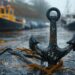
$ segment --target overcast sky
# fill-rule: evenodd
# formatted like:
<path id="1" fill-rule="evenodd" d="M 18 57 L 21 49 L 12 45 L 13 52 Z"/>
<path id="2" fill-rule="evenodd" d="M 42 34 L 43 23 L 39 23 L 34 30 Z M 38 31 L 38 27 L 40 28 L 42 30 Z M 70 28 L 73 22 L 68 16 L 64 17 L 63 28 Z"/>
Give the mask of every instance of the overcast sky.
<path id="1" fill-rule="evenodd" d="M 66 13 L 67 8 L 66 7 L 68 6 L 69 13 L 74 13 L 75 15 L 75 0 L 45 0 L 48 1 L 49 4 L 51 4 L 51 6 L 59 8 L 62 13 Z M 68 3 L 67 4 L 67 2 L 68 2 Z"/>
<path id="2" fill-rule="evenodd" d="M 68 11 L 69 9 L 69 13 L 74 13 L 75 15 L 75 0 L 46 0 L 52 7 L 56 7 L 60 9 L 61 13 L 65 14 L 67 9 Z M 30 0 L 24 0 L 29 3 Z M 68 5 L 68 9 L 67 7 Z"/>

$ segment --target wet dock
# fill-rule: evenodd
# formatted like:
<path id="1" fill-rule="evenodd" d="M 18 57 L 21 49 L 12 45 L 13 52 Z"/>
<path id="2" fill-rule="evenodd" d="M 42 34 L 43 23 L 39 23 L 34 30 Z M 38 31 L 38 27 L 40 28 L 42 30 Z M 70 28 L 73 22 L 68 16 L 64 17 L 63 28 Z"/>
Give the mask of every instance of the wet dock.
<path id="1" fill-rule="evenodd" d="M 30 41 L 28 41 L 31 35 L 34 35 L 39 38 L 37 39 L 41 42 L 42 42 L 43 47 L 45 43 L 46 44 L 48 45 L 49 31 L 48 30 L 50 29 L 46 28 L 47 29 L 44 28 L 42 29 L 37 29 L 26 31 L 21 31 L 17 36 L 17 32 L 14 32 L 12 37 L 12 35 L 7 36 L 5 35 L 7 37 L 0 37 L 1 41 L 2 39 L 3 41 L 0 46 L 1 49 L 6 47 L 10 47 L 14 49 L 19 47 L 21 48 L 25 47 L 23 48 L 29 48 L 29 43 L 28 42 Z M 27 75 L 27 72 L 28 74 L 33 72 L 26 67 L 26 63 L 22 62 L 20 58 L 16 58 L 18 57 L 12 55 L 7 52 L 8 53 L 6 53 L 1 56 L 0 57 L 0 69 L 1 67 L 0 71 L 0 75 L 4 75 L 2 74 L 9 75 Z M 63 48 L 63 47 L 67 46 L 66 41 L 69 41 L 67 40 L 71 39 L 72 36 L 74 32 L 69 32 L 63 29 L 64 28 L 59 28 L 58 31 L 61 30 L 61 32 L 58 32 L 58 37 L 59 41 L 58 39 L 58 45 Z M 75 69 L 74 65 L 75 65 L 73 56 L 74 57 L 75 56 L 75 52 L 72 52 L 64 58 L 62 59 L 66 62 L 64 62 L 64 66 L 66 66 L 68 68 L 72 68 L 74 70 Z M 65 74 L 71 75 L 75 75 L 74 71 L 70 71 L 72 72 L 66 72 L 63 74 L 58 74 L 61 75 L 67 75 Z M 37 63 L 38 60 L 34 60 L 36 61 L 29 59 L 30 60 L 34 62 L 35 63 Z M 73 60 L 74 61 L 71 60 L 72 58 Z"/>

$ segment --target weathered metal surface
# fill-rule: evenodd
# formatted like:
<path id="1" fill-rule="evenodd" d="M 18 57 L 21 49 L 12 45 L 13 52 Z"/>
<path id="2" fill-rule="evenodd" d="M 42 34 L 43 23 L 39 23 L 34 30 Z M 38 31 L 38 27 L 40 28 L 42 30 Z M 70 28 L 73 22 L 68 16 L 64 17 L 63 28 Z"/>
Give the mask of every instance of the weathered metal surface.
<path id="1" fill-rule="evenodd" d="M 45 61 L 47 61 L 49 66 L 51 65 L 57 64 L 61 60 L 61 58 L 68 54 L 73 48 L 72 44 L 69 45 L 68 47 L 62 49 L 58 47 L 58 45 L 57 45 L 57 25 L 56 23 L 59 20 L 60 17 L 60 11 L 57 8 L 52 8 L 48 10 L 48 12 L 47 12 L 47 17 L 49 20 L 50 21 L 50 41 L 49 41 L 49 46 L 45 49 L 44 48 L 41 48 L 37 45 L 38 43 L 37 43 L 37 40 L 33 37 L 30 38 L 30 40 L 31 41 L 30 44 L 31 45 L 30 47 L 32 50 L 35 50 L 37 54 L 39 54 L 41 57 L 43 62 Z M 52 16 L 50 14 L 52 11 L 55 11 L 57 14 L 56 16 Z M 32 47 L 34 47 L 32 48 Z M 33 48 L 35 48 L 33 49 Z M 35 44 L 36 43 L 36 44 Z"/>
<path id="2" fill-rule="evenodd" d="M 41 59 L 41 64 L 42 66 L 45 61 L 48 62 L 48 66 L 51 66 L 56 64 L 57 66 L 57 62 L 58 64 L 62 57 L 63 57 L 68 54 L 71 50 L 75 48 L 75 41 L 74 40 L 75 38 L 73 38 L 67 47 L 63 48 L 63 49 L 58 47 L 57 42 L 57 26 L 56 22 L 59 20 L 60 16 L 60 11 L 56 8 L 52 8 L 48 10 L 47 15 L 48 20 L 49 18 L 50 24 L 50 37 L 49 41 L 50 39 L 49 44 L 47 48 L 42 48 L 38 46 L 39 42 L 32 36 L 30 39 L 29 45 L 30 43 L 30 48 L 31 48 L 33 52 L 33 49 L 36 53 L 37 54 L 41 57 L 40 61 Z M 52 16 L 49 14 L 53 11 L 56 11 L 57 15 L 58 16 Z"/>

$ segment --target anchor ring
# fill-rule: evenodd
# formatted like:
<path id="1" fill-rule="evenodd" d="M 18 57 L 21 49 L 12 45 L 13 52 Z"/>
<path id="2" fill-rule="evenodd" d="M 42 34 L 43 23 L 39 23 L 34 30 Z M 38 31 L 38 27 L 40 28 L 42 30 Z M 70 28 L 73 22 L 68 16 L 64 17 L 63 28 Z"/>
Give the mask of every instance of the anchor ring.
<path id="1" fill-rule="evenodd" d="M 58 21 L 61 15 L 60 11 L 58 11 L 60 10 L 54 7 L 53 7 L 48 10 L 46 15 L 49 20 L 52 21 L 53 20 Z M 54 11 L 57 13 L 57 16 L 50 16 L 50 14 L 53 10 Z"/>

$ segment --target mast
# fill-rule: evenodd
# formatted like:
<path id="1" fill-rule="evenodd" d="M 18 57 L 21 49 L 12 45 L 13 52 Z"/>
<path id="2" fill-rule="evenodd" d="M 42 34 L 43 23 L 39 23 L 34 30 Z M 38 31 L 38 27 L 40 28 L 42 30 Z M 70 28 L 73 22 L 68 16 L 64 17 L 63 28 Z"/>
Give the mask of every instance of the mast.
<path id="1" fill-rule="evenodd" d="M 67 8 L 66 13 L 67 14 L 69 14 L 69 0 L 67 0 L 66 5 L 66 10 Z"/>

